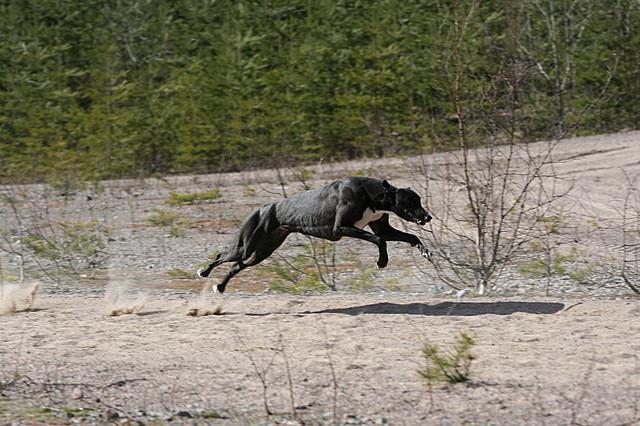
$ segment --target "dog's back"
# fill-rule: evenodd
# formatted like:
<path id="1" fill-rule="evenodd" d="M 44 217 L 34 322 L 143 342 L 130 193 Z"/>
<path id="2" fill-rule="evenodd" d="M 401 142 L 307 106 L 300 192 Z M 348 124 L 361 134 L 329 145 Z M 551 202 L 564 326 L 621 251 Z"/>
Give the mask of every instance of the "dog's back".
<path id="1" fill-rule="evenodd" d="M 289 198 L 284 199 L 276 203 L 276 214 L 278 222 L 283 226 L 299 227 L 306 228 L 332 226 L 335 219 L 336 209 L 339 199 L 339 188 L 342 181 L 336 181 L 321 188 L 305 191 L 297 194 Z"/>

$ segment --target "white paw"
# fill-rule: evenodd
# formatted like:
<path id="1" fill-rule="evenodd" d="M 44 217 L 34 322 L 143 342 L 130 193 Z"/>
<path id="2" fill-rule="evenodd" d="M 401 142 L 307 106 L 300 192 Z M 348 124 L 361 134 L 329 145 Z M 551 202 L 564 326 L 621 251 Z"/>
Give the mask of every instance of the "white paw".
<path id="1" fill-rule="evenodd" d="M 425 249 L 424 249 L 422 250 L 421 251 L 421 255 L 425 258 L 429 260 L 432 260 L 432 254 L 429 250 Z"/>
<path id="2" fill-rule="evenodd" d="M 198 277 L 203 278 L 204 278 L 202 274 L 205 269 L 203 268 L 199 268 L 201 269 L 198 269 L 196 273 Z"/>

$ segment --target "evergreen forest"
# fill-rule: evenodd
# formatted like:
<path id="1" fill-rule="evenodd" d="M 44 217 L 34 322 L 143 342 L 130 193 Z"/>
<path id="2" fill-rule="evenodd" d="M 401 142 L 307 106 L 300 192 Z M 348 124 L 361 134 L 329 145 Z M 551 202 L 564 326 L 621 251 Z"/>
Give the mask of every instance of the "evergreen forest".
<path id="1" fill-rule="evenodd" d="M 525 141 L 640 128 L 640 2 L 636 0 L 96 0 L 0 0 L 0 181 L 20 182 L 107 179 L 179 173 L 200 173 L 430 152 L 456 148 L 462 122 L 473 143 L 515 139 Z"/>

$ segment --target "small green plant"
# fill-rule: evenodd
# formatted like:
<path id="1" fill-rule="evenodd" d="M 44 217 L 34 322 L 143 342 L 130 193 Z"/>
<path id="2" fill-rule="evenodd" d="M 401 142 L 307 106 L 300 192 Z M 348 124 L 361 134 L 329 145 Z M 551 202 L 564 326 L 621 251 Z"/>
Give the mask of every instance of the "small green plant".
<path id="1" fill-rule="evenodd" d="M 350 172 L 350 175 L 355 176 L 368 176 L 375 175 L 377 171 L 378 170 L 376 170 L 372 168 L 363 168 L 361 169 L 357 169 Z"/>
<path id="2" fill-rule="evenodd" d="M 369 291 L 375 288 L 383 289 L 387 291 L 399 291 L 405 289 L 407 285 L 403 284 L 403 279 L 407 277 L 408 273 L 406 272 L 383 279 L 379 269 L 371 261 L 363 261 L 358 253 L 351 251 L 343 258 L 347 263 L 354 264 L 349 268 L 350 272 L 345 281 L 346 286 L 352 291 L 358 292 L 363 291 Z"/>
<path id="3" fill-rule="evenodd" d="M 170 193 L 170 197 L 167 201 L 168 204 L 174 206 L 183 205 L 187 205 L 214 200 L 220 198 L 221 194 L 220 190 L 216 189 L 211 190 L 202 192 L 198 192 L 189 194 L 180 194 L 173 192 Z"/>
<path id="4" fill-rule="evenodd" d="M 384 280 L 382 286 L 385 290 L 393 292 L 406 290 L 408 286 L 402 282 L 406 278 L 412 273 L 408 272 L 404 272 L 399 275 L 390 277 Z"/>
<path id="5" fill-rule="evenodd" d="M 64 233 L 64 247 L 66 251 L 77 257 L 86 258 L 91 258 L 98 255 L 101 250 L 105 248 L 105 244 L 102 237 L 107 231 L 100 226 L 96 221 L 84 223 L 61 223 L 60 225 Z"/>
<path id="6" fill-rule="evenodd" d="M 179 225 L 172 226 L 169 231 L 169 235 L 172 237 L 176 238 L 183 237 L 186 235 L 186 230 L 183 226 L 179 224 Z"/>
<path id="7" fill-rule="evenodd" d="M 147 223 L 154 226 L 171 226 L 178 222 L 180 215 L 174 212 L 157 209 L 153 209 L 154 213 L 146 218 Z"/>
<path id="8" fill-rule="evenodd" d="M 540 220 L 547 234 L 556 234 L 559 232 L 559 228 L 562 223 L 562 218 L 558 216 L 543 216 Z"/>
<path id="9" fill-rule="evenodd" d="M 256 190 L 252 187 L 248 185 L 243 188 L 243 196 L 246 197 L 252 197 L 256 195 Z"/>
<path id="10" fill-rule="evenodd" d="M 146 218 L 147 223 L 154 226 L 166 227 L 170 227 L 169 231 L 169 235 L 174 238 L 183 237 L 186 235 L 186 228 L 192 225 L 192 221 L 187 218 L 185 218 L 178 214 L 173 212 L 156 209 L 153 209 L 154 213 Z"/>
<path id="11" fill-rule="evenodd" d="M 175 268 L 167 271 L 166 274 L 169 278 L 174 279 L 190 279 L 194 277 L 194 274 L 191 272 L 189 272 L 179 268 Z"/>
<path id="12" fill-rule="evenodd" d="M 470 369 L 472 361 L 477 358 L 470 352 L 475 344 L 475 338 L 471 333 L 465 332 L 460 332 L 456 339 L 456 343 L 451 351 L 447 352 L 442 352 L 437 344 L 426 344 L 422 351 L 426 362 L 426 366 L 418 371 L 419 375 L 427 380 L 430 385 L 434 383 L 446 382 L 452 384 L 466 382 L 470 380 Z"/>
<path id="13" fill-rule="evenodd" d="M 352 254 L 347 257 L 347 261 L 353 262 L 354 266 L 353 271 L 346 280 L 346 285 L 353 291 L 364 291 L 371 290 L 375 285 L 379 277 L 379 270 L 371 264 L 365 264 L 356 254 Z"/>

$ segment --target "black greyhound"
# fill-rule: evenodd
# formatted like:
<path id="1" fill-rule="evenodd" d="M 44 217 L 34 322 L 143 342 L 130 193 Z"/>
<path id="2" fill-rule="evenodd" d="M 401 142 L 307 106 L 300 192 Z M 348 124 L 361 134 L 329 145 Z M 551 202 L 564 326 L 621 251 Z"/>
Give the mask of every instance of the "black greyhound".
<path id="1" fill-rule="evenodd" d="M 429 252 L 415 235 L 409 234 L 393 228 L 389 223 L 389 213 L 394 213 L 404 220 L 423 225 L 431 220 L 430 214 L 422 207 L 419 195 L 408 188 L 397 188 L 391 185 L 387 181 L 364 177 L 346 177 L 319 189 L 309 190 L 255 210 L 243 222 L 229 250 L 216 256 L 215 260 L 206 268 L 198 271 L 199 277 L 207 277 L 216 266 L 226 262 L 236 262 L 217 287 L 218 293 L 223 293 L 227 284 L 231 278 L 246 267 L 256 265 L 270 256 L 284 241 L 290 233 L 296 232 L 333 241 L 339 240 L 344 236 L 365 240 L 377 245 L 379 249 L 378 267 L 384 268 L 388 261 L 386 241 L 402 241 L 418 248 L 423 256 L 430 257 Z M 374 233 L 363 230 L 368 225 Z"/>

